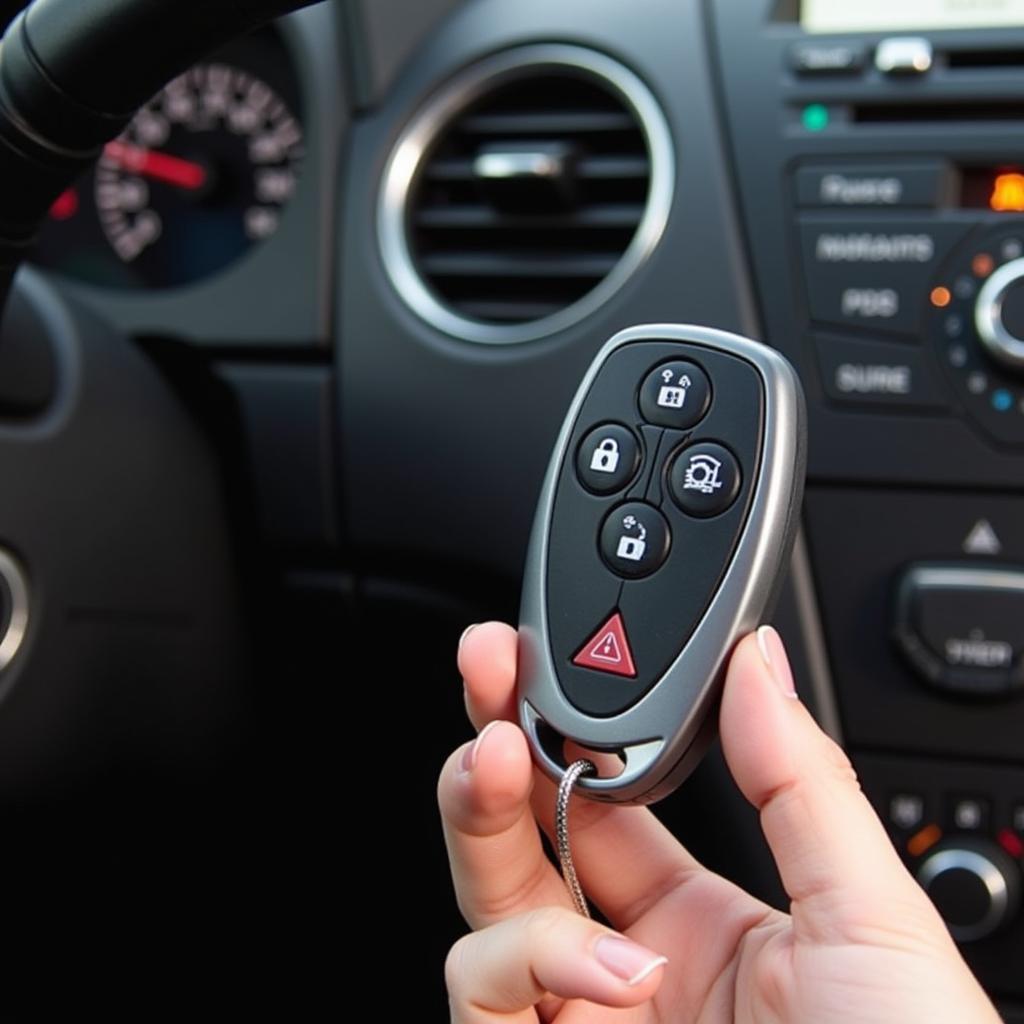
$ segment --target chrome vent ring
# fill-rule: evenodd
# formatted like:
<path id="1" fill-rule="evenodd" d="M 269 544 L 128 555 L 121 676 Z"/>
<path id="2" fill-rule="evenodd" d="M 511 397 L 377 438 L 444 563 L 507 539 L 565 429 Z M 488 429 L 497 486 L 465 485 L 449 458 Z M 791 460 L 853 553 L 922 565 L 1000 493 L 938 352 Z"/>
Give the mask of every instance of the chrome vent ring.
<path id="1" fill-rule="evenodd" d="M 474 63 L 447 82 L 421 107 L 403 132 L 387 161 L 377 211 L 379 241 L 385 270 L 399 295 L 419 317 L 447 335 L 483 344 L 514 344 L 545 337 L 579 322 L 609 299 L 651 254 L 667 223 L 675 182 L 675 162 L 670 132 L 658 102 L 640 79 L 620 62 L 585 47 L 540 43 L 508 50 Z"/>

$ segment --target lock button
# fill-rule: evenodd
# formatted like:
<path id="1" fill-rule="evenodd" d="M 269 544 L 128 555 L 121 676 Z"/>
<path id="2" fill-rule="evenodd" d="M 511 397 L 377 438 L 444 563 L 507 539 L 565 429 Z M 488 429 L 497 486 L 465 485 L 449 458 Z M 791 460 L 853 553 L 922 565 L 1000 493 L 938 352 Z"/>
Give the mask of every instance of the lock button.
<path id="1" fill-rule="evenodd" d="M 668 522 L 659 510 L 643 502 L 629 502 L 617 507 L 608 514 L 601 528 L 599 544 L 602 557 L 609 568 L 619 576 L 629 579 L 637 579 L 651 575 L 665 563 L 671 544 L 671 536 Z"/>
<path id="2" fill-rule="evenodd" d="M 607 495 L 622 490 L 628 486 L 636 475 L 640 460 L 640 445 L 632 431 L 620 424 L 608 423 L 595 428 L 586 435 L 577 450 L 576 465 L 578 478 L 585 488 L 594 494 Z"/>

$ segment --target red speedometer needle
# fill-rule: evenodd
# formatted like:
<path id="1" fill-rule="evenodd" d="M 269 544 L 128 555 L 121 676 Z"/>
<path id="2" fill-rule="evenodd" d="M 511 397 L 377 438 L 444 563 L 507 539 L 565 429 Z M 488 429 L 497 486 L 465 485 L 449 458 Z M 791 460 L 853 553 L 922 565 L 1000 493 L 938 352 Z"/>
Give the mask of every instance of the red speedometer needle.
<path id="1" fill-rule="evenodd" d="M 201 164 L 174 156 L 121 141 L 115 140 L 104 146 L 104 157 L 118 165 L 122 169 L 149 177 L 183 189 L 194 190 L 201 188 L 206 180 L 207 172 Z"/>

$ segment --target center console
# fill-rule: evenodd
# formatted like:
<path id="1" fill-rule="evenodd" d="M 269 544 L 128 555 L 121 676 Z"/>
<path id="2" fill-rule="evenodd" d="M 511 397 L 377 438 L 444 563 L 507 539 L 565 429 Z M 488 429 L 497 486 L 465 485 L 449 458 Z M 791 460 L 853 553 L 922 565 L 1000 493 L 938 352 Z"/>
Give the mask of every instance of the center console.
<path id="1" fill-rule="evenodd" d="M 919 22 L 909 25 L 901 5 L 776 2 L 725 0 L 707 5 L 735 178 L 766 339 L 799 366 L 809 401 L 810 441 L 806 528 L 820 599 L 843 736 L 864 784 L 911 869 L 936 901 L 979 976 L 1008 1009 L 1024 999 L 1024 924 L 1020 896 L 1024 843 L 1024 255 L 1024 31 L 1024 12 L 953 17 L 941 4 L 914 4 Z"/>

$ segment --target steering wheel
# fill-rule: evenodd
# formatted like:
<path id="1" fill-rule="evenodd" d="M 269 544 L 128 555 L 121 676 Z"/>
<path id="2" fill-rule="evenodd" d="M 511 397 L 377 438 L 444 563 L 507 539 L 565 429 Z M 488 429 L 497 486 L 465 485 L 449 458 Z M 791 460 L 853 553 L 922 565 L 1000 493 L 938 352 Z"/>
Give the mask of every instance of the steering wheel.
<path id="1" fill-rule="evenodd" d="M 100 988 L 118 986 L 151 956 L 143 939 L 132 967 L 124 960 L 135 940 L 108 947 L 111 912 L 123 937 L 167 932 L 177 946 L 189 935 L 204 948 L 203 958 L 230 977 L 232 954 L 221 949 L 206 924 L 176 916 L 175 907 L 195 906 L 192 886 L 201 873 L 211 881 L 202 898 L 220 920 L 226 914 L 257 932 L 274 902 L 311 906 L 319 883 L 279 879 L 281 896 L 265 890 L 242 861 L 242 844 L 234 844 L 230 864 L 218 844 L 247 791 L 279 809 L 286 802 L 267 779 L 237 779 L 236 793 L 220 792 L 221 814 L 172 807 L 190 787 L 178 788 L 169 802 L 156 771 L 102 806 L 72 793 L 68 781 L 89 771 L 117 772 L 105 756 L 136 764 L 126 743 L 141 742 L 154 765 L 181 722 L 196 721 L 196 707 L 227 718 L 226 690 L 233 669 L 220 644 L 235 631 L 224 555 L 232 545 L 217 511 L 221 506 L 219 472 L 161 375 L 96 316 L 66 300 L 34 273 L 13 278 L 52 202 L 126 125 L 137 108 L 168 80 L 218 45 L 275 17 L 308 5 L 308 0 L 36 0 L 11 23 L 0 47 L 0 307 L 8 307 L 0 359 L 0 468 L 7 482 L 0 539 L 8 581 L 26 576 L 32 585 L 31 660 L 0 651 L 0 693 L 5 701 L 1 746 L 5 860 L 19 940 L 32 947 L 27 929 L 33 921 L 52 921 L 93 969 L 114 955 Z M 167 686 L 132 695 L 122 681 L 142 677 L 145 661 L 162 659 L 159 635 L 190 630 L 196 622 L 204 625 L 188 637 L 195 663 L 209 662 L 208 676 L 194 679 L 193 665 L 167 663 Z M 29 404 L 56 361 L 61 365 L 53 406 L 30 421 L 7 420 L 5 385 L 28 380 L 17 400 Z M 75 669 L 92 657 L 100 677 L 121 677 L 120 692 L 86 694 L 74 686 Z M 149 729 L 135 742 L 116 723 L 127 704 L 153 701 Z M 54 637 L 111 629 L 129 638 L 115 656 L 95 641 L 66 643 Z M 145 851 L 160 846 L 182 870 L 147 876 Z M 158 524 L 148 539 L 119 543 L 146 522 Z M 117 847 L 106 840 L 106 825 L 115 816 L 122 820 Z M 125 589 L 155 596 L 131 610 Z M 87 596 L 72 581 L 84 570 L 93 583 Z M 23 589 L 14 588 L 14 614 L 25 614 Z M 55 952 L 46 936 L 47 956 L 66 966 L 72 958 Z M 33 793 L 32 807 L 19 810 L 19 792 Z M 152 988 L 144 1005 L 165 1000 Z M 75 522 L 92 524 L 75 540 Z M 201 851 L 195 840 L 206 833 L 211 842 Z M 215 727 L 204 723 L 190 742 Z M 287 819 L 303 834 L 299 814 Z M 187 567 L 172 567 L 188 550 Z M 110 901 L 111 879 L 122 891 Z M 76 935 L 73 920 L 90 924 Z M 250 976 L 254 996 L 263 982 Z M 123 820 L 134 802 L 137 818 Z M 107 462 L 104 456 L 131 434 Z M 268 935 L 271 947 L 286 940 Z"/>

